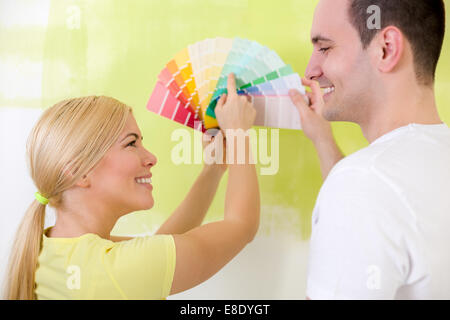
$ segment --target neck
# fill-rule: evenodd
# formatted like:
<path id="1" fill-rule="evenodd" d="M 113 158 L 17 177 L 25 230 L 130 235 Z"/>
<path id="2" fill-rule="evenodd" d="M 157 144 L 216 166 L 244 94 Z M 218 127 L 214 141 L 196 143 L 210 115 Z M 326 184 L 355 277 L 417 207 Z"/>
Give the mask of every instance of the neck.
<path id="1" fill-rule="evenodd" d="M 442 122 L 437 111 L 433 87 L 418 86 L 415 81 L 395 86 L 389 86 L 390 89 L 378 91 L 384 93 L 379 96 L 369 112 L 367 119 L 359 124 L 366 139 L 371 143 L 380 137 L 396 129 L 413 123 L 418 124 L 441 124 Z"/>
<path id="2" fill-rule="evenodd" d="M 50 233 L 50 237 L 78 237 L 88 233 L 93 233 L 104 239 L 110 240 L 110 233 L 113 228 L 115 223 L 105 223 L 105 221 L 99 221 L 91 219 L 87 219 L 82 215 L 78 214 L 74 215 L 58 212 L 56 222 Z"/>
<path id="3" fill-rule="evenodd" d="M 57 237 L 77 237 L 87 233 L 91 233 L 96 234 L 102 238 L 110 240 L 110 234 L 116 222 L 120 216 L 119 214 L 111 215 L 111 210 L 104 208 L 100 205 L 82 201 L 75 201 L 77 202 L 68 201 L 69 206 L 57 209 L 56 213 L 57 215 L 55 225 L 51 231 L 50 236 Z"/>

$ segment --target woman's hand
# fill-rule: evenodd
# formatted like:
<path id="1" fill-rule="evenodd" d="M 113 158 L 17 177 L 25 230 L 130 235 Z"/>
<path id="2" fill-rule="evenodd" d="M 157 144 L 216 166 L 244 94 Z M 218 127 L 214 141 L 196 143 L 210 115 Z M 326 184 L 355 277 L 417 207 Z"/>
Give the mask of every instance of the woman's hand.
<path id="1" fill-rule="evenodd" d="M 230 129 L 242 129 L 245 131 L 251 128 L 254 122 L 256 115 L 256 111 L 253 106 L 253 103 L 249 100 L 247 96 L 239 96 L 236 91 L 236 86 L 235 77 L 232 72 L 228 77 L 227 89 L 229 94 L 225 95 L 222 95 L 219 100 L 215 109 L 215 114 L 221 130 L 224 131 Z"/>

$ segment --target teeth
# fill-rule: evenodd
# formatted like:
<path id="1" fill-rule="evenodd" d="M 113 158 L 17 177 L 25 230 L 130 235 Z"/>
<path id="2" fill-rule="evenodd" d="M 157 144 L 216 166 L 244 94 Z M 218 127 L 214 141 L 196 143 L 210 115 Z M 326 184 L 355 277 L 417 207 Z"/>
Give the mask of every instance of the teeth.
<path id="1" fill-rule="evenodd" d="M 151 184 L 152 182 L 151 178 L 137 178 L 139 179 L 135 179 L 137 183 L 147 183 Z"/>
<path id="2" fill-rule="evenodd" d="M 335 89 L 333 85 L 332 87 L 330 87 L 324 88 L 324 94 L 327 94 L 335 91 Z"/>

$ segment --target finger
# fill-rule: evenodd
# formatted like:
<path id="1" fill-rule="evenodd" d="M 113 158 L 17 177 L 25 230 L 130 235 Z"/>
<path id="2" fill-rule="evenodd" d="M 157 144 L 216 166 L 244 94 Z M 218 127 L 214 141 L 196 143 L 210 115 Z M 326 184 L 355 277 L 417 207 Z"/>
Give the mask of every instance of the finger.
<path id="1" fill-rule="evenodd" d="M 305 101 L 306 101 L 308 106 L 311 106 L 313 103 L 313 96 L 312 92 L 310 92 L 306 91 L 305 94 Z"/>
<path id="2" fill-rule="evenodd" d="M 301 116 L 301 117 L 305 117 L 308 113 L 312 111 L 305 101 L 305 96 L 301 94 L 298 90 L 294 89 L 289 90 L 289 95 L 293 103 L 297 108 Z"/>
<path id="3" fill-rule="evenodd" d="M 321 115 L 321 109 L 323 105 L 323 99 L 322 93 L 321 91 L 319 96 L 313 92 L 306 92 L 306 96 L 309 100 L 310 101 L 309 105 L 311 109 L 312 110 L 317 114 Z M 316 88 L 313 90 L 320 90 L 320 88 Z M 321 101 L 321 103 L 316 103 L 317 101 Z M 318 100 L 318 99 L 322 99 L 322 100 Z"/>
<path id="4" fill-rule="evenodd" d="M 292 102 L 297 106 L 297 105 L 301 105 L 307 107 L 306 100 L 308 100 L 304 98 L 310 98 L 307 96 L 308 94 L 307 92 L 305 97 L 305 95 L 304 95 L 296 89 L 290 89 L 289 91 L 289 95 L 291 99 Z"/>
<path id="5" fill-rule="evenodd" d="M 244 103 L 248 103 L 249 102 L 249 98 L 245 95 L 238 95 L 240 100 Z"/>
<path id="6" fill-rule="evenodd" d="M 303 85 L 310 87 L 312 85 L 313 81 L 313 80 L 308 79 L 304 77 L 300 79 L 302 80 L 301 81 Z"/>
<path id="7" fill-rule="evenodd" d="M 228 77 L 227 85 L 228 95 L 237 95 L 236 86 L 236 82 L 234 73 L 230 73 Z"/>
<path id="8" fill-rule="evenodd" d="M 313 101 L 311 102 L 314 103 L 323 99 L 323 95 L 318 82 L 313 80 L 309 80 L 305 78 L 302 78 L 302 84 L 307 86 L 311 88 L 312 92 L 312 96 L 309 98 Z"/>
<path id="9" fill-rule="evenodd" d="M 251 103 L 253 102 L 253 97 L 251 95 L 247 94 L 245 94 L 246 97 L 248 102 Z"/>
<path id="10" fill-rule="evenodd" d="M 216 107 L 216 109 L 221 110 L 223 106 L 226 102 L 227 98 L 227 95 L 225 94 L 223 94 L 219 99 L 217 102 Z"/>

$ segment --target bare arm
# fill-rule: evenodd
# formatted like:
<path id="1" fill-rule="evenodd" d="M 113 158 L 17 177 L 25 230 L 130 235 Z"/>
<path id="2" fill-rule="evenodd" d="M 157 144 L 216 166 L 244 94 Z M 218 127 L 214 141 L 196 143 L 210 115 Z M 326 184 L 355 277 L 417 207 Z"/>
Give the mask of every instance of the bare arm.
<path id="1" fill-rule="evenodd" d="M 243 164 L 229 163 L 229 173 L 225 204 L 224 220 L 203 225 L 182 234 L 173 235 L 176 248 L 176 264 L 174 277 L 172 285 L 171 294 L 178 293 L 193 287 L 207 280 L 224 266 L 254 238 L 259 226 L 260 200 L 258 183 L 255 166 L 248 159 L 250 153 L 249 136 L 245 137 L 247 144 L 245 149 L 247 161 Z M 230 75 L 228 83 L 228 97 L 220 99 L 216 108 L 217 119 L 222 130 L 228 129 L 241 128 L 245 130 L 249 129 L 253 123 L 257 112 L 245 97 L 237 97 L 234 77 Z M 227 149 L 230 145 L 228 139 Z M 237 148 L 237 142 L 233 145 Z"/>
<path id="2" fill-rule="evenodd" d="M 309 99 L 312 105 L 308 106 L 304 97 L 300 92 L 293 90 L 290 93 L 291 99 L 298 109 L 303 130 L 306 136 L 313 142 L 318 154 L 320 162 L 322 177 L 324 181 L 331 170 L 337 162 L 338 162 L 345 157 L 340 150 L 333 136 L 331 125 L 327 120 L 322 117 L 322 112 L 324 105 L 323 96 L 319 84 L 315 81 L 304 79 L 302 79 L 303 85 L 308 86 L 312 89 L 312 92 L 307 92 L 306 95 Z"/>
<path id="3" fill-rule="evenodd" d="M 314 142 L 315 147 L 317 151 L 320 163 L 321 171 L 323 180 L 325 180 L 331 170 L 340 160 L 344 158 L 344 156 L 337 145 L 332 135 L 330 137 Z"/>
<path id="4" fill-rule="evenodd" d="M 219 168 L 209 166 L 205 166 L 191 188 L 186 197 L 183 201 L 172 214 L 159 229 L 155 234 L 182 234 L 202 224 L 202 222 L 211 204 L 218 187 L 220 181 L 225 171 Z"/>

